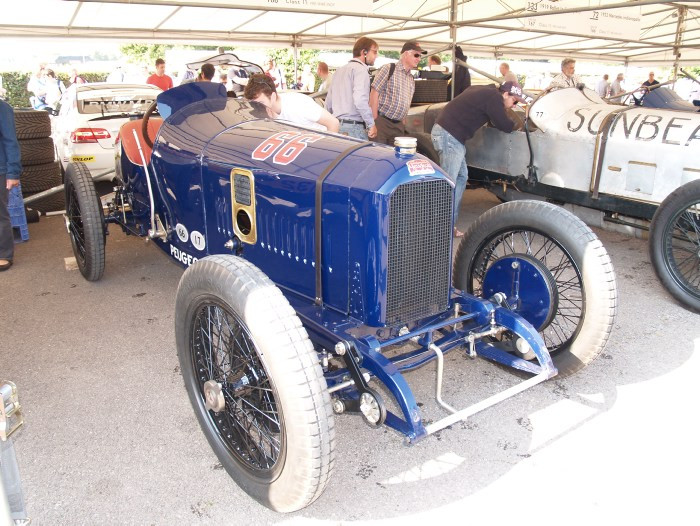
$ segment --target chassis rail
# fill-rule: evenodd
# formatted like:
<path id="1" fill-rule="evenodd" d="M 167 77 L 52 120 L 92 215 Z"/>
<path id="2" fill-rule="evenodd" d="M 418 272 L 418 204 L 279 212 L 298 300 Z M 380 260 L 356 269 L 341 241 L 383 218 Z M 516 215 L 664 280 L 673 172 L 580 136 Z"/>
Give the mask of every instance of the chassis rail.
<path id="1" fill-rule="evenodd" d="M 329 309 L 309 304 L 308 298 L 301 298 L 288 289 L 285 293 L 314 342 L 322 346 L 324 356 L 329 350 L 344 362 L 345 368 L 325 371 L 329 392 L 340 402 L 336 412 L 361 412 L 361 399 L 364 393 L 372 394 L 386 415 L 383 423 L 405 435 L 408 441 L 412 443 L 515 395 L 556 375 L 557 371 L 541 337 L 535 328 L 511 311 L 487 300 L 483 300 L 455 291 L 448 313 L 431 318 L 412 328 L 404 327 L 393 337 L 381 339 L 375 334 L 355 336 L 361 329 L 371 333 L 370 328 L 349 324 L 347 318 Z M 445 353 L 464 346 L 469 357 L 478 356 L 535 375 L 530 378 L 468 407 L 457 410 L 441 398 Z M 437 361 L 436 402 L 450 414 L 444 418 L 428 425 L 424 424 L 416 399 L 403 373 L 423 366 L 432 361 Z M 507 331 L 524 340 L 537 357 L 537 363 L 527 361 L 516 355 L 498 348 L 490 340 Z M 400 415 L 385 409 L 382 400 L 368 385 L 374 379 L 381 381 L 393 397 L 400 409 Z M 389 357 L 386 352 L 411 341 L 420 347 Z"/>

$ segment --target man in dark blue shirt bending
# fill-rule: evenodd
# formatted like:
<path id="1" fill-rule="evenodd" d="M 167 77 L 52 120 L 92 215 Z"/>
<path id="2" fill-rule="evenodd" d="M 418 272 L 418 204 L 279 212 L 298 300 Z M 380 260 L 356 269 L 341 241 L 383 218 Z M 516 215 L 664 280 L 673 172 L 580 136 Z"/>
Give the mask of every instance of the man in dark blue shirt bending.
<path id="1" fill-rule="evenodd" d="M 465 142 L 472 137 L 477 130 L 489 121 L 498 129 L 507 133 L 513 131 L 515 124 L 505 112 L 519 102 L 524 102 L 521 88 L 515 83 L 508 81 L 499 86 L 471 86 L 444 107 L 431 132 L 433 144 L 440 157 L 440 165 L 455 185 L 455 194 L 453 214 L 454 236 L 460 238 L 463 234 L 456 227 L 461 198 L 467 183 L 468 174 Z"/>

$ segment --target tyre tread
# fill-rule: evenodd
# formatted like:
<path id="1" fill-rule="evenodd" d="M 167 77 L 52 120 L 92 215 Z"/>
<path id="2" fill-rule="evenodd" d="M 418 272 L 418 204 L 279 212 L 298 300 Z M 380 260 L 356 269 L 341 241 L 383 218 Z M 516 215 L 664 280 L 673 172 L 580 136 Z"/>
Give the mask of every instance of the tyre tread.
<path id="1" fill-rule="evenodd" d="M 566 246 L 573 258 L 586 258 L 586 268 L 581 270 L 583 276 L 587 304 L 582 328 L 574 342 L 567 348 L 561 350 L 552 358 L 561 377 L 571 375 L 591 362 L 603 351 L 612 331 L 617 310 L 617 291 L 615 274 L 612 262 L 603 245 L 592 230 L 581 220 L 558 206 L 541 201 L 519 200 L 505 203 L 492 208 L 480 216 L 467 230 L 456 254 L 453 271 L 455 288 L 464 289 L 467 283 L 466 270 L 481 241 L 496 229 L 534 226 L 545 232 L 553 230 L 560 235 L 558 241 Z"/>
<path id="2" fill-rule="evenodd" d="M 31 139 L 49 137 L 51 133 L 51 124 L 48 112 L 43 110 L 20 110 L 14 109 L 15 128 L 18 139 Z"/>
<path id="3" fill-rule="evenodd" d="M 20 147 L 21 159 L 22 165 L 32 165 L 52 163 L 55 159 L 55 153 L 53 141 L 50 137 L 40 137 L 42 138 L 24 139 L 18 141 Z"/>
<path id="4" fill-rule="evenodd" d="M 680 209 L 685 209 L 694 204 L 700 202 L 700 179 L 685 184 L 667 196 L 661 204 L 654 215 L 650 226 L 649 249 L 649 256 L 656 275 L 666 290 L 680 303 L 685 307 L 695 312 L 700 312 L 700 290 L 695 296 L 679 285 L 672 275 L 665 255 L 664 244 L 664 236 L 667 225 Z"/>
<path id="5" fill-rule="evenodd" d="M 66 209 L 67 207 L 67 198 L 70 187 L 74 185 L 79 202 L 85 240 L 85 264 L 81 267 L 79 259 L 76 255 L 80 270 L 87 281 L 98 281 L 104 273 L 105 259 L 104 218 L 100 201 L 94 183 L 91 178 L 89 169 L 82 163 L 70 163 L 66 172 Z"/>
<path id="6" fill-rule="evenodd" d="M 325 387 L 325 379 L 315 351 L 301 322 L 281 292 L 265 274 L 249 262 L 237 257 L 216 255 L 202 259 L 187 270 L 180 283 L 177 295 L 178 312 L 182 310 L 182 302 L 202 281 L 224 283 L 223 287 L 239 296 L 258 294 L 264 297 L 265 308 L 255 310 L 256 323 L 265 327 L 267 331 L 279 343 L 275 347 L 274 360 L 265 358 L 266 366 L 285 373 L 276 375 L 272 374 L 278 392 L 282 391 L 294 398 L 294 404 L 285 406 L 285 426 L 295 430 L 295 436 L 302 436 L 301 444 L 293 451 L 287 450 L 287 462 L 294 458 L 295 472 L 286 479 L 284 487 L 274 488 L 264 494 L 256 494 L 235 479 L 251 495 L 273 509 L 285 512 L 294 511 L 307 506 L 319 497 L 325 489 L 334 467 L 335 433 L 334 421 L 329 395 Z M 182 350 L 179 340 L 183 335 L 178 330 L 178 349 Z M 216 277 L 210 278 L 206 275 L 215 273 Z M 279 482 L 286 474 L 279 477 Z"/>

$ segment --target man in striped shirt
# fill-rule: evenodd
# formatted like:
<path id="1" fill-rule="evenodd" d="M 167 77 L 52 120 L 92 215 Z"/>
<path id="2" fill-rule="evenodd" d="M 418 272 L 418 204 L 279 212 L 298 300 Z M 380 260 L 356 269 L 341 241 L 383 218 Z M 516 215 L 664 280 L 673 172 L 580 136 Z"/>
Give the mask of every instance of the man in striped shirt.
<path id="1" fill-rule="evenodd" d="M 375 77 L 370 92 L 370 103 L 377 128 L 377 142 L 393 145 L 395 137 L 407 136 L 404 120 L 410 107 L 415 89 L 415 82 L 411 70 L 416 68 L 422 56 L 428 53 L 415 40 L 404 43 L 399 61 L 395 64 L 387 64 L 381 67 Z"/>

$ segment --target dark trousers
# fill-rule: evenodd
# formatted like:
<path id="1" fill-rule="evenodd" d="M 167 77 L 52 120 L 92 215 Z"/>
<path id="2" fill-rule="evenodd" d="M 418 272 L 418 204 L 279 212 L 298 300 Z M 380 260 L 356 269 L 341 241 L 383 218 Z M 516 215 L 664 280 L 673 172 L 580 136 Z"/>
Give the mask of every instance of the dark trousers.
<path id="1" fill-rule="evenodd" d="M 12 228 L 10 221 L 8 206 L 8 199 L 9 193 L 6 187 L 6 177 L 3 173 L 0 177 L 0 259 L 12 259 L 14 254 L 14 240 Z"/>
<path id="2" fill-rule="evenodd" d="M 380 114 L 375 121 L 377 128 L 377 136 L 374 140 L 379 143 L 387 144 L 393 147 L 395 138 L 408 136 L 405 126 L 403 121 L 395 123 Z"/>

